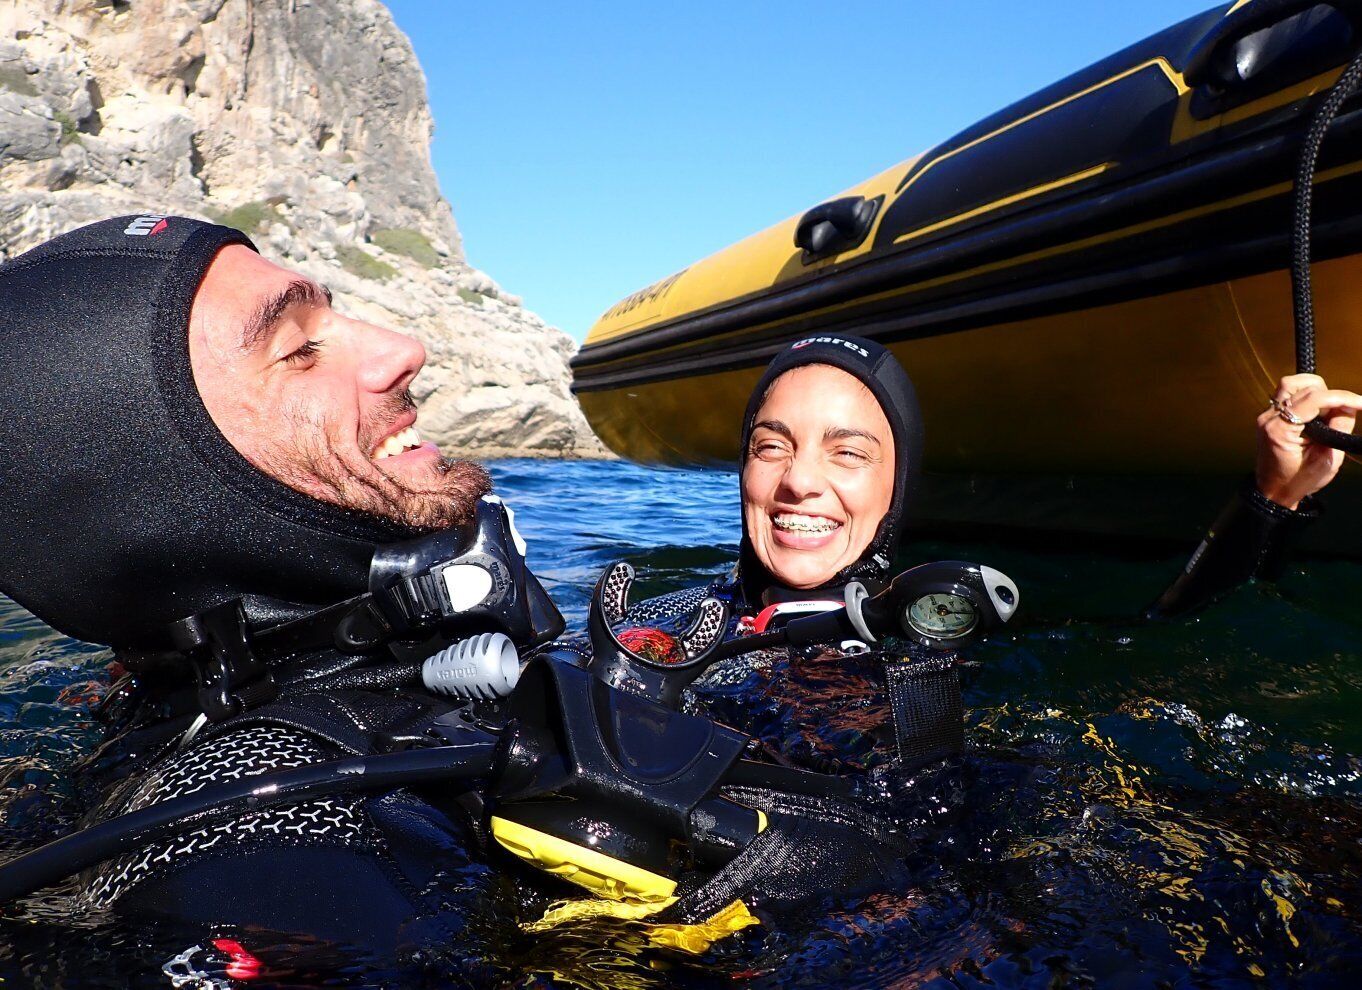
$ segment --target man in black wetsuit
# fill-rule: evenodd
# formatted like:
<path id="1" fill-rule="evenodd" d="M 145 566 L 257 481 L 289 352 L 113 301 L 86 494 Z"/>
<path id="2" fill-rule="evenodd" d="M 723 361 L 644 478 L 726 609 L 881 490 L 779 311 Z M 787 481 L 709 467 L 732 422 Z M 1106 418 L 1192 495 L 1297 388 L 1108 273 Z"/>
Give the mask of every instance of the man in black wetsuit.
<path id="1" fill-rule="evenodd" d="M 414 432 L 415 411 L 406 389 L 421 367 L 422 350 L 412 339 L 336 314 L 321 286 L 263 260 L 240 232 L 179 217 L 120 217 L 65 234 L 0 267 L 0 385 L 10 413 L 0 421 L 0 589 L 66 635 L 113 647 L 134 676 L 114 688 L 104 707 L 110 738 L 91 761 L 89 777 L 104 797 L 92 820 L 136 813 L 247 777 L 347 756 L 367 756 L 426 739 L 432 721 L 460 706 L 422 687 L 426 639 L 387 635 L 465 588 L 430 568 L 392 586 L 382 568 L 405 566 L 475 514 L 481 528 L 489 500 L 487 474 L 472 464 L 445 464 Z M 130 842 L 121 855 L 83 873 L 78 897 L 81 906 L 142 914 L 167 914 L 200 935 L 203 927 L 303 935 L 426 960 L 446 946 L 459 953 L 478 912 L 514 918 L 515 909 L 490 912 L 489 896 L 508 887 L 470 850 L 485 837 L 471 828 L 462 795 L 428 790 L 344 794 L 244 811 L 230 820 L 197 823 L 171 840 Z M 830 877 L 884 877 L 895 867 L 887 839 L 872 839 L 862 822 L 824 802 L 837 820 L 818 821 L 773 803 L 760 836 L 733 861 L 722 899 L 701 885 L 676 905 L 698 922 L 725 914 L 739 891 L 761 888 L 768 904 L 821 895 Z M 531 646 L 562 630 L 551 604 L 528 619 Z M 858 843 L 846 841 L 844 823 L 856 820 Z"/>
<path id="2" fill-rule="evenodd" d="M 179 217 L 155 215 L 108 220 L 64 234 L 0 266 L 0 448 L 0 589 L 66 635 L 110 646 L 136 677 L 114 691 L 105 709 L 111 736 L 91 768 L 108 800 L 96 817 L 136 809 L 241 776 L 372 751 L 382 733 L 429 718 L 440 700 L 420 690 L 419 666 L 374 668 L 372 658 L 300 642 L 269 661 L 269 676 L 231 652 L 231 632 L 247 644 L 254 632 L 366 594 L 376 548 L 468 521 L 491 483 L 481 467 L 447 461 L 417 434 L 409 386 L 425 360 L 419 341 L 332 311 L 325 287 L 264 260 L 237 230 Z M 440 872 L 467 867 L 460 823 L 406 794 L 342 797 L 270 810 L 128 854 L 83 877 L 83 901 L 90 906 L 170 913 L 190 922 L 244 924 L 393 949 L 407 919 L 438 914 Z M 209 724 L 195 675 L 218 691 Z"/>

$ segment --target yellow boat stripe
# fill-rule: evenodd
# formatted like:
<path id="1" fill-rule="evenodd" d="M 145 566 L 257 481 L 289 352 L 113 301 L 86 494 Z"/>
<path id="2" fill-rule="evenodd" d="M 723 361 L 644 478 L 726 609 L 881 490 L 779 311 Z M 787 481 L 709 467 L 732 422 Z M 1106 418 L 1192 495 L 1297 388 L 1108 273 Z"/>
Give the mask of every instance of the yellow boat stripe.
<path id="1" fill-rule="evenodd" d="M 1014 120 L 990 132 L 960 146 L 932 160 L 920 170 L 913 174 L 894 199 L 904 195 L 921 177 L 938 164 L 1072 102 L 1151 67 L 1157 67 L 1179 95 L 1188 90 L 1180 75 L 1163 56 L 1157 56 L 1110 77 Z"/>
<path id="2" fill-rule="evenodd" d="M 910 231 L 895 238 L 895 244 L 923 236 L 981 215 L 1078 182 L 1103 173 L 1117 163 L 1106 162 L 1067 176 L 1024 190 L 923 227 Z"/>

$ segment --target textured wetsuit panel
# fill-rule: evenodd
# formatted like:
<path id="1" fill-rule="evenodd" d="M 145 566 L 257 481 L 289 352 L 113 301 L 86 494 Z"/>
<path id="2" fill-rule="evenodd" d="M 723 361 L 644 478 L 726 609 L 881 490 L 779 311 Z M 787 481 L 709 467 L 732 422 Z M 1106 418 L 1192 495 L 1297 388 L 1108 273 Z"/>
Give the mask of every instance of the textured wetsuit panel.
<path id="1" fill-rule="evenodd" d="M 964 717 L 957 659 L 954 654 L 937 654 L 905 658 L 885 665 L 886 680 L 892 708 L 899 760 L 907 765 L 932 762 L 964 750 Z"/>
<path id="2" fill-rule="evenodd" d="M 268 808 L 209 825 L 122 856 L 92 871 L 82 896 L 87 907 L 108 908 L 133 887 L 157 875 L 209 857 L 236 854 L 248 845 L 330 845 L 354 849 L 373 848 L 373 837 L 361 807 L 361 798 L 340 795 L 303 803 Z M 302 766 L 330 758 L 319 743 L 309 736 L 284 727 L 257 725 L 207 740 L 155 768 L 124 802 L 109 811 L 113 814 L 131 812 L 241 778 Z"/>

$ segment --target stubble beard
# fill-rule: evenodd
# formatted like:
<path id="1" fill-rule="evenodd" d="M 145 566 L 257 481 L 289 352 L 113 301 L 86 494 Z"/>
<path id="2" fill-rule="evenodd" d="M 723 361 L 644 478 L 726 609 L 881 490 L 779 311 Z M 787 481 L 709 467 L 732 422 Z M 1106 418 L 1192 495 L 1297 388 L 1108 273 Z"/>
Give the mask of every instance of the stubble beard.
<path id="1" fill-rule="evenodd" d="M 370 515 L 419 531 L 433 531 L 467 523 L 474 517 L 478 500 L 492 490 L 491 478 L 482 466 L 470 461 L 442 458 L 431 466 L 428 481 L 399 478 L 384 472 L 378 464 L 364 456 L 360 463 L 351 463 L 356 456 L 342 456 L 328 439 L 327 424 L 297 410 L 286 417 L 292 426 L 290 440 L 262 454 L 263 470 L 296 491 L 346 509 Z M 388 396 L 359 429 L 360 450 L 369 450 L 397 417 L 416 406 L 408 391 Z"/>

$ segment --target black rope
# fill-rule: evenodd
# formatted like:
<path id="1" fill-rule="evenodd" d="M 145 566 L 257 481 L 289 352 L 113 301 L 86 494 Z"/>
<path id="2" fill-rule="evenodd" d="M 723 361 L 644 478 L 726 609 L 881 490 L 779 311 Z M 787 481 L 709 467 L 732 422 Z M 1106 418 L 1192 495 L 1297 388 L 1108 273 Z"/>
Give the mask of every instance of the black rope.
<path id="1" fill-rule="evenodd" d="M 1342 73 L 1315 112 L 1304 139 L 1295 177 L 1293 219 L 1291 234 L 1291 273 L 1297 364 L 1297 373 L 1316 373 L 1315 326 L 1311 277 L 1311 238 L 1313 185 L 1321 146 L 1333 121 L 1342 105 L 1362 80 L 1362 53 L 1359 53 Z M 1306 424 L 1305 436 L 1313 442 L 1355 454 L 1362 453 L 1362 437 L 1331 429 L 1321 418 Z"/>

